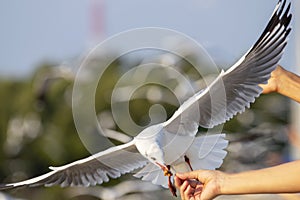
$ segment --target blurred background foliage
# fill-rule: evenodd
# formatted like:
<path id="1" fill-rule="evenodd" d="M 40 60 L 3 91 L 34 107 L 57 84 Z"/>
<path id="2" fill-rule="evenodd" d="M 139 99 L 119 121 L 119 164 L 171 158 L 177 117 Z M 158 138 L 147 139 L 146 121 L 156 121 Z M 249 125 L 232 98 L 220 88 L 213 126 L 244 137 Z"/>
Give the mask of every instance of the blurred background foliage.
<path id="1" fill-rule="evenodd" d="M 90 155 L 78 137 L 72 115 L 72 90 L 74 78 L 74 73 L 66 66 L 58 66 L 52 63 L 44 63 L 28 78 L 11 80 L 2 78 L 0 82 L 0 96 L 1 100 L 0 111 L 0 164 L 0 179 L 2 183 L 18 181 L 36 176 L 48 172 L 48 166 L 59 166 Z M 223 129 L 231 143 L 228 149 L 229 153 L 221 169 L 233 172 L 264 167 L 280 163 L 288 160 L 288 146 L 289 100 L 284 97 L 275 94 L 263 95 L 244 113 L 237 116 L 232 120 L 226 123 Z M 128 192 L 121 197 L 111 198 L 107 192 L 121 183 L 130 180 L 135 180 L 130 174 L 99 186 L 88 188 L 62 188 L 58 187 L 46 188 L 42 187 L 34 188 L 21 188 L 4 192 L 14 197 L 21 199 L 42 199 L 46 200 L 59 199 L 136 199 L 171 198 L 169 192 L 153 186 L 148 185 L 144 186 L 144 192 L 134 189 Z M 139 88 L 130 102 L 130 113 L 132 118 L 138 125 L 145 126 L 152 120 L 148 116 L 150 107 L 158 103 L 165 108 L 167 117 L 170 117 L 179 105 L 179 102 L 171 91 L 162 86 L 155 85 L 164 95 L 156 99 L 147 98 L 147 92 L 154 85 L 147 85 L 143 88 Z M 142 61 L 141 57 L 129 60 L 123 58 L 114 61 L 104 73 L 99 82 L 95 98 L 95 108 L 100 117 L 111 113 L 111 96 L 115 85 L 126 70 L 139 65 Z M 198 82 L 201 77 L 186 60 L 178 60 L 173 67 L 186 75 L 191 82 Z M 107 126 L 112 129 L 122 131 L 111 118 Z M 171 98 L 170 102 L 162 100 L 167 97 Z M 102 62 L 100 57 L 96 62 Z M 139 181 L 134 184 L 142 185 Z M 120 144 L 118 140 L 112 141 Z"/>

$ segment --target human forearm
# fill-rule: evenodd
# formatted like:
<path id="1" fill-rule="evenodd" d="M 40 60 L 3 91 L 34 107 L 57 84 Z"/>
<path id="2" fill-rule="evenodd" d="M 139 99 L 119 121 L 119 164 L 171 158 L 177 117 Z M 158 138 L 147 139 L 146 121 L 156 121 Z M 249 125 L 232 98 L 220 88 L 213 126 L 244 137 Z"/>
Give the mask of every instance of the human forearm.
<path id="1" fill-rule="evenodd" d="M 234 174 L 225 175 L 223 179 L 220 183 L 220 194 L 240 194 L 263 193 L 279 193 L 296 192 L 300 192 L 300 161 L 296 161 L 290 163 L 284 164 L 277 166 L 260 170 L 256 170 Z"/>
<path id="2" fill-rule="evenodd" d="M 281 69 L 282 73 L 279 75 L 278 76 L 278 93 L 279 93 L 292 99 L 300 103 L 300 77 L 295 74 L 288 71 L 282 68 Z"/>

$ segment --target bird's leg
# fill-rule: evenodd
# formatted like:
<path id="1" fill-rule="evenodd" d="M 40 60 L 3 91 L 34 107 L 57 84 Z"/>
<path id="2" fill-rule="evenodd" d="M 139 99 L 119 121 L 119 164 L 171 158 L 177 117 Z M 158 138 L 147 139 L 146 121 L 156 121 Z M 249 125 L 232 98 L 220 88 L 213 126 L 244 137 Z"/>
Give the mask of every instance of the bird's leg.
<path id="1" fill-rule="evenodd" d="M 184 157 L 185 161 L 189 166 L 191 170 L 192 172 L 193 170 L 193 169 L 190 162 L 190 159 L 185 155 Z"/>
<path id="2" fill-rule="evenodd" d="M 171 174 L 166 176 L 168 176 L 168 185 L 169 189 L 171 192 L 173 196 L 177 197 L 176 190 L 176 189 L 171 180 L 172 175 L 173 176 L 172 172 Z M 168 171 L 170 171 L 170 165 L 167 165 Z"/>
<path id="3" fill-rule="evenodd" d="M 171 192 L 173 196 L 177 197 L 176 190 L 176 189 L 171 180 L 171 178 L 173 175 L 170 169 L 172 167 L 169 165 L 162 165 L 158 163 L 156 164 L 159 165 L 163 171 L 164 172 L 164 176 L 168 176 L 168 185 L 169 189 Z"/>

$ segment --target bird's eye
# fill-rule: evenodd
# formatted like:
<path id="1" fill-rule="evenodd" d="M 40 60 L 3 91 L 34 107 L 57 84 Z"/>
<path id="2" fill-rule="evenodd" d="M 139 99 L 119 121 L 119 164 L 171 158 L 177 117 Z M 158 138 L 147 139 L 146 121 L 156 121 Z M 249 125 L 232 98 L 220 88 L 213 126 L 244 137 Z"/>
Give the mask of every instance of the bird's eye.
<path id="1" fill-rule="evenodd" d="M 151 157 L 152 160 L 156 161 L 156 158 L 155 157 Z"/>

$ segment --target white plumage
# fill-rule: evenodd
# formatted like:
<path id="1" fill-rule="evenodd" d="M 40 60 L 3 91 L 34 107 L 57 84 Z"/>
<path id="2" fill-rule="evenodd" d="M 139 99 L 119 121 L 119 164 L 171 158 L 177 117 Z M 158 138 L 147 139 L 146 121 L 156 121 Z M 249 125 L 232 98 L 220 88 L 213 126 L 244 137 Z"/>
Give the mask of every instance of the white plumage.
<path id="1" fill-rule="evenodd" d="M 113 147 L 84 159 L 59 167 L 50 167 L 51 171 L 48 173 L 32 179 L 16 183 L 5 184 L 0 187 L 0 189 L 12 188 L 22 186 L 36 186 L 43 185 L 50 186 L 54 185 L 69 186 L 86 186 L 99 184 L 109 181 L 109 178 L 117 178 L 123 174 L 131 172 L 136 169 L 143 168 L 134 176 L 168 188 L 168 180 L 165 175 L 171 176 L 173 173 L 180 172 L 189 171 L 191 167 L 194 169 L 214 169 L 220 167 L 226 154 L 225 149 L 228 143 L 224 134 L 201 136 L 195 137 L 198 131 L 198 127 L 211 128 L 228 120 L 238 113 L 242 113 L 261 94 L 262 90 L 258 84 L 266 83 L 281 57 L 287 42 L 287 37 L 290 31 L 289 24 L 291 20 L 290 7 L 290 3 L 286 8 L 286 2 L 280 0 L 277 5 L 273 14 L 266 28 L 258 40 L 248 52 L 235 64 L 225 72 L 223 70 L 220 74 L 207 88 L 197 93 L 184 102 L 169 120 L 163 123 L 151 126 L 144 130 L 130 142 L 122 145 Z M 188 157 L 191 166 L 186 162 Z"/>

